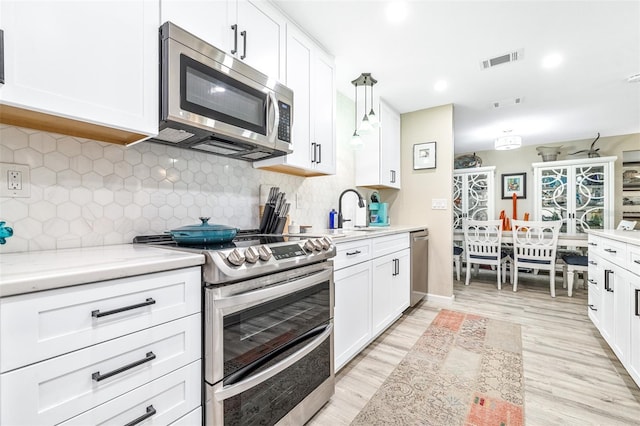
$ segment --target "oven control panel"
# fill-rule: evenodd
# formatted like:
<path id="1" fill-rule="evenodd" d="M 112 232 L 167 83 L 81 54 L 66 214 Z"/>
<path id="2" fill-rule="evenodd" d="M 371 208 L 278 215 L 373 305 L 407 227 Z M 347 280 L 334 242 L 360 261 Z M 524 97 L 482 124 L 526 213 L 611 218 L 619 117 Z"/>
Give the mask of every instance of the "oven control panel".
<path id="1" fill-rule="evenodd" d="M 271 250 L 275 259 L 278 260 L 307 255 L 306 252 L 301 248 L 299 244 L 288 244 L 290 245 L 278 246 L 272 247 Z"/>

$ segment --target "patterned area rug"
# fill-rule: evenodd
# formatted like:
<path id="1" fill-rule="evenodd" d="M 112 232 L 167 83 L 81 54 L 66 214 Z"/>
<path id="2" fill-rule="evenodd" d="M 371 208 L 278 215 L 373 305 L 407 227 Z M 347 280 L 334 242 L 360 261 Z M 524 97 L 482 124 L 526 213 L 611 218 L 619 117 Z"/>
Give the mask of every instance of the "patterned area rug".
<path id="1" fill-rule="evenodd" d="M 351 425 L 489 425 L 504 426 L 524 424 L 524 387 L 521 333 L 520 325 L 479 316 L 442 309 L 418 341 L 354 420 Z"/>

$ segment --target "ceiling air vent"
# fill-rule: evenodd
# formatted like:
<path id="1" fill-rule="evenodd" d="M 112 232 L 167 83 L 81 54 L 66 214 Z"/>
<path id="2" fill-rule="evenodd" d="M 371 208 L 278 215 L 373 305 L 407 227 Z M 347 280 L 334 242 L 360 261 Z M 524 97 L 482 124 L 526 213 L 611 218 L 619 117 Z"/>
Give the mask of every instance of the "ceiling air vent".
<path id="1" fill-rule="evenodd" d="M 517 98 L 510 98 L 496 101 L 492 102 L 492 107 L 495 109 L 510 106 L 518 105 L 522 103 L 524 98 L 520 97 L 515 97 Z"/>
<path id="2" fill-rule="evenodd" d="M 494 67 L 499 65 L 516 61 L 523 59 L 523 48 L 503 55 L 491 58 L 481 61 L 481 68 L 486 69 Z"/>

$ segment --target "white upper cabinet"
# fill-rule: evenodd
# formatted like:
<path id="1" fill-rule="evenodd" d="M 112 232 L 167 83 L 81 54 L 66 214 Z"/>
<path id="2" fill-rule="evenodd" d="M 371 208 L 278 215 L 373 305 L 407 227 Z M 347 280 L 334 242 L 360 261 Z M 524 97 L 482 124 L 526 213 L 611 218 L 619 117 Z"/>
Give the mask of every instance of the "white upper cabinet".
<path id="1" fill-rule="evenodd" d="M 364 145 L 361 152 L 356 154 L 356 186 L 376 188 L 389 188 L 400 189 L 401 185 L 400 178 L 400 148 L 401 136 L 400 115 L 381 99 L 378 110 L 380 127 L 373 130 L 369 134 L 361 135 Z M 357 113 L 358 119 L 364 115 L 364 106 Z"/>
<path id="2" fill-rule="evenodd" d="M 3 123 L 124 144 L 144 139 L 158 132 L 158 54 L 159 2 L 146 0 L 118 1 L 25 1 L 3 0 L 0 4 L 0 27 L 4 32 L 4 62 L 5 84 L 0 86 L 0 116 Z"/>
<path id="3" fill-rule="evenodd" d="M 161 0 L 161 22 L 170 21 L 216 47 L 223 50 L 276 80 L 282 80 L 283 58 L 282 52 L 284 44 L 285 18 L 266 1 L 233 0 L 217 1 L 188 0 Z"/>
<path id="4" fill-rule="evenodd" d="M 286 156 L 255 162 L 254 167 L 303 176 L 335 174 L 335 117 L 336 113 L 335 88 L 335 71 L 333 58 L 328 55 L 307 36 L 292 24 L 287 24 L 286 61 L 286 85 L 294 91 L 294 100 L 292 137 L 293 153 Z"/>

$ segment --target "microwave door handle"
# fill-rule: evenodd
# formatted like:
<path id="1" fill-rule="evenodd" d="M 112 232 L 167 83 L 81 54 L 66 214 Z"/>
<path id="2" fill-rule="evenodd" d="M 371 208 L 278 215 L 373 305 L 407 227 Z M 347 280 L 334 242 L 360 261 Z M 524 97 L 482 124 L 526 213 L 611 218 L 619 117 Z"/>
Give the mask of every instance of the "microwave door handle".
<path id="1" fill-rule="evenodd" d="M 279 123 L 280 119 L 279 111 L 277 103 L 277 99 L 274 92 L 269 92 L 269 100 L 268 105 L 273 111 L 273 121 L 269 133 L 269 141 L 274 143 L 277 136 L 277 127 Z M 269 113 L 268 116 L 269 118 Z"/>

